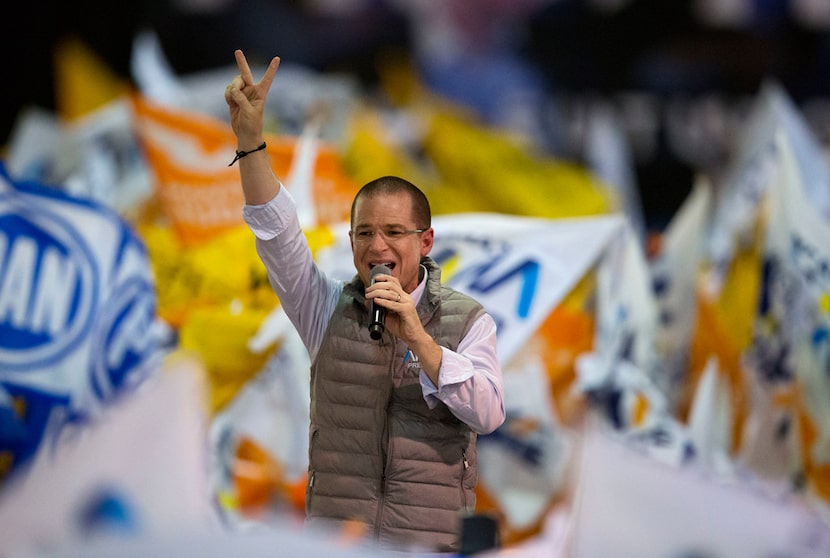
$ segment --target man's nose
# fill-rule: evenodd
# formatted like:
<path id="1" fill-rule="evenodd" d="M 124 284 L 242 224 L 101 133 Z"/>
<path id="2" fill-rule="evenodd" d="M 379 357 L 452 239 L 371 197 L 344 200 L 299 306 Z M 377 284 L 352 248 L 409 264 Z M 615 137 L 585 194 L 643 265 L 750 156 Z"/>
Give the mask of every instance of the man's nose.
<path id="1" fill-rule="evenodd" d="M 377 249 L 381 249 L 385 248 L 389 246 L 389 244 L 385 236 L 378 230 L 372 237 L 371 243 L 371 247 Z"/>

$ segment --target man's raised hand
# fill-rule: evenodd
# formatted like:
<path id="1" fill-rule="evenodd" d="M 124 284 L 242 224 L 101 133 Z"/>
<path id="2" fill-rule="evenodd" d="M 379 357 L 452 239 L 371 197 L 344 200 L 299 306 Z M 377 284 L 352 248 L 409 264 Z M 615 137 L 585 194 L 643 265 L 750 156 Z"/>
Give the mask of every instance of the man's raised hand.
<path id="1" fill-rule="evenodd" d="M 262 141 L 263 114 L 267 96 L 280 63 L 280 57 L 273 57 L 261 80 L 255 84 L 253 75 L 243 52 L 237 49 L 234 53 L 240 74 L 236 76 L 226 88 L 225 93 L 225 99 L 228 104 L 232 129 L 237 137 L 238 147 L 243 150 L 252 149 Z"/>

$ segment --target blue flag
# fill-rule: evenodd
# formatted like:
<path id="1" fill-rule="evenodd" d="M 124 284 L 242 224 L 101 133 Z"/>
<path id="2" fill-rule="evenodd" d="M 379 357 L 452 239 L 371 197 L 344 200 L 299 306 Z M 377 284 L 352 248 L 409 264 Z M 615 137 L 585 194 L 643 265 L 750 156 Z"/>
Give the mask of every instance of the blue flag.
<path id="1" fill-rule="evenodd" d="M 152 269 L 143 243 L 128 223 L 113 210 L 94 201 L 72 197 L 56 187 L 37 183 L 14 181 L 0 163 L 0 482 L 26 462 L 50 439 L 68 433 L 67 426 L 81 427 L 121 394 L 140 384 L 157 365 L 160 338 L 155 334 L 156 294 Z"/>

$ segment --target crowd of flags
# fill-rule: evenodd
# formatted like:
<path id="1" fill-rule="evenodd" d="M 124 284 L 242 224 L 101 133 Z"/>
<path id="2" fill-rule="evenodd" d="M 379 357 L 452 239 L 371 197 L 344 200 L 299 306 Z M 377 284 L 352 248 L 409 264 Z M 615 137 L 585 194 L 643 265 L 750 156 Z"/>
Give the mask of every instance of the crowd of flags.
<path id="1" fill-rule="evenodd" d="M 270 128 L 267 139 L 274 169 L 294 196 L 316 261 L 327 273 L 348 280 L 353 274 L 347 234 L 348 208 L 358 185 L 375 174 L 400 174 L 423 186 L 434 207 L 435 257 L 448 284 L 479 299 L 498 322 L 508 420 L 495 433 L 480 438 L 479 511 L 498 517 L 503 545 L 516 555 L 590 556 L 627 555 L 675 556 L 694 551 L 710 556 L 825 555 L 830 547 L 830 213 L 830 175 L 826 152 L 783 89 L 769 82 L 759 92 L 725 173 L 700 177 L 662 235 L 659 249 L 647 255 L 630 179 L 613 185 L 613 177 L 625 177 L 625 152 L 620 141 L 597 144 L 589 166 L 537 156 L 422 89 L 408 105 L 378 108 L 363 102 L 353 84 L 284 65 L 275 82 L 270 114 L 307 117 Z M 23 550 L 90 542 L 96 533 L 130 539 L 192 533 L 194 544 L 207 532 L 275 532 L 302 524 L 307 446 L 308 357 L 272 293 L 241 216 L 242 198 L 236 168 L 228 168 L 236 143 L 222 113 L 221 94 L 233 67 L 184 80 L 170 73 L 153 42 L 144 36 L 134 64 L 138 86 L 74 119 L 34 112 L 21 119 L 0 176 L 0 531 Z M 331 536 L 345 554 L 356 544 L 341 533 Z"/>

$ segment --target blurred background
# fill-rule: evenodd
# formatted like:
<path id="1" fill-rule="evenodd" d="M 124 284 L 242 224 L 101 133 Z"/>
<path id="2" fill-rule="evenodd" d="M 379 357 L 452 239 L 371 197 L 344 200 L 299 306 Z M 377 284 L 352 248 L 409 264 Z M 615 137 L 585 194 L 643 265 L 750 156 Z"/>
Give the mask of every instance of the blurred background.
<path id="1" fill-rule="evenodd" d="M 580 157 L 575 115 L 580 103 L 601 98 L 620 108 L 635 157 L 638 187 L 649 228 L 662 228 L 689 190 L 695 168 L 710 168 L 722 162 L 728 143 L 725 133 L 766 78 L 776 78 L 801 108 L 821 138 L 828 134 L 830 86 L 830 7 L 822 0 L 503 0 L 437 2 L 425 0 L 134 0 L 114 4 L 97 0 L 49 1 L 19 4 L 20 15 L 4 19 L 2 37 L 7 80 L 0 118 L 0 142 L 6 143 L 20 110 L 30 104 L 55 109 L 55 51 L 68 37 L 80 38 L 118 75 L 131 80 L 130 61 L 134 37 L 139 30 L 154 29 L 174 72 L 184 75 L 229 65 L 234 48 L 242 47 L 253 61 L 264 61 L 273 56 L 323 72 L 349 72 L 369 91 L 377 86 L 379 65 L 392 57 L 413 57 L 425 82 L 433 89 L 476 110 L 483 120 L 500 125 L 524 118 L 522 125 L 539 147 L 564 158 Z M 510 96 L 522 94 L 530 117 L 516 114 Z"/>
<path id="2" fill-rule="evenodd" d="M 96 535 L 136 535 L 135 541 L 217 525 L 232 533 L 277 532 L 286 549 L 314 557 L 311 541 L 281 531 L 302 521 L 307 478 L 308 356 L 270 288 L 240 210 L 242 201 L 223 91 L 236 72 L 233 50 L 243 48 L 257 79 L 273 55 L 283 59 L 266 107 L 266 133 L 272 166 L 297 201 L 303 228 L 317 263 L 325 272 L 346 280 L 354 274 L 344 223 L 358 185 L 383 174 L 399 174 L 424 188 L 432 204 L 436 235 L 434 254 L 449 285 L 478 297 L 498 321 L 508 420 L 496 432 L 479 438 L 481 472 L 477 511 L 496 517 L 505 556 L 830 556 L 830 138 L 830 0 L 336 0 L 49 0 L 18 4 L 15 16 L 1 18 L 5 80 L 0 119 L 0 540 L 19 545 L 29 557 L 51 547 L 88 556 Z M 217 541 L 199 536 L 184 540 L 189 551 L 227 555 Z M 175 547 L 152 540 L 134 555 L 182 555 Z M 318 555 L 345 550 L 348 529 Z M 269 556 L 276 543 L 266 539 L 256 549 Z"/>

